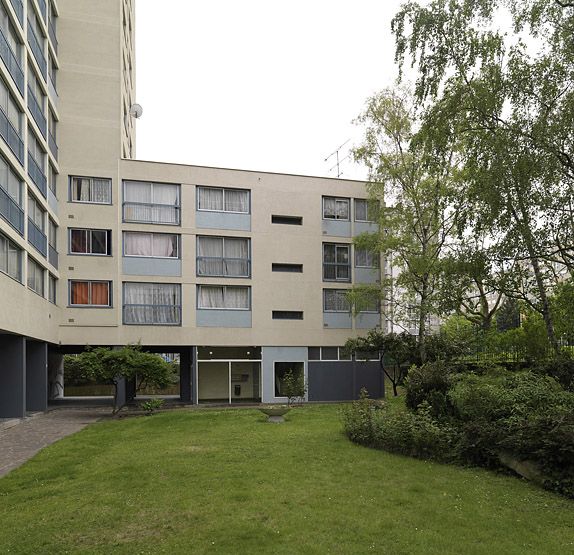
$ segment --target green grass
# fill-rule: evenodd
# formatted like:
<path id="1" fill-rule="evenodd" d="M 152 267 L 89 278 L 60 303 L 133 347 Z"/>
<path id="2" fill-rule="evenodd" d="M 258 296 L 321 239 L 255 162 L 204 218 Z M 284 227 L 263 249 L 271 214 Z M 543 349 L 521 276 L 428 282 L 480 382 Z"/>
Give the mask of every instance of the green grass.
<path id="1" fill-rule="evenodd" d="M 342 434 L 338 406 L 329 405 L 293 409 L 286 424 L 268 424 L 261 412 L 249 409 L 180 411 L 145 417 L 99 423 L 48 448 L 24 466 L 0 480 L 0 553 L 38 554 L 83 553 L 300 554 L 350 554 L 354 553 L 423 554 L 574 554 L 574 503 L 516 479 L 479 470 L 445 466 L 388 454 L 353 445 Z"/>

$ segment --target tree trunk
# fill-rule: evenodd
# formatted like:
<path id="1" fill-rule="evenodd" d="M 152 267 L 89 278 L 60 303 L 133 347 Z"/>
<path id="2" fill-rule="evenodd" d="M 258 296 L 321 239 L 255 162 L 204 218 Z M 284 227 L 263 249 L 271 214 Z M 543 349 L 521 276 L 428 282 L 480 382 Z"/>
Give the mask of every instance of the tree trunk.
<path id="1" fill-rule="evenodd" d="M 426 347 L 425 343 L 427 310 L 427 303 L 428 289 L 427 280 L 425 279 L 423 283 L 421 294 L 421 299 L 419 315 L 418 338 L 419 356 L 423 365 L 426 361 Z"/>

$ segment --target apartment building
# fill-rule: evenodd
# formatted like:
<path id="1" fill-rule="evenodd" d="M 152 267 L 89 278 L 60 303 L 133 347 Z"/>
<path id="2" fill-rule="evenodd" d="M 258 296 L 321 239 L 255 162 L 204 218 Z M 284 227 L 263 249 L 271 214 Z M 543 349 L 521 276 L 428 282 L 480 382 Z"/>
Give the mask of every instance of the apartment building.
<path id="1" fill-rule="evenodd" d="M 49 399 L 62 394 L 63 355 L 92 346 L 117 346 L 138 342 L 150 351 L 180 354 L 180 396 L 185 402 L 284 402 L 283 377 L 288 368 L 305 373 L 309 400 L 353 399 L 363 385 L 376 396 L 382 393 L 382 378 L 377 361 L 350 360 L 340 349 L 347 338 L 381 325 L 380 307 L 375 303 L 355 316 L 344 293 L 355 284 L 380 282 L 380 259 L 351 245 L 355 235 L 377 229 L 370 218 L 364 183 L 356 181 L 142 161 L 135 160 L 135 119 L 129 113 L 135 101 L 134 0 L 0 0 L 0 378 L 0 418 L 21 416 L 30 411 L 45 410 Z"/>

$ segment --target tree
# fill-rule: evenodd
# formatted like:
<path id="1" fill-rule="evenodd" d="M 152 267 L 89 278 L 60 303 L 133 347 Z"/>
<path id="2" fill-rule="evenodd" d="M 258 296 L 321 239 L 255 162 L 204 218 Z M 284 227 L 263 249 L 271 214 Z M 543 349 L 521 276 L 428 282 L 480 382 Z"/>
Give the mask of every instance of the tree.
<path id="1" fill-rule="evenodd" d="M 520 315 L 520 307 L 517 301 L 511 298 L 505 298 L 496 314 L 496 323 L 498 332 L 502 332 L 520 327 L 521 316 Z"/>
<path id="2" fill-rule="evenodd" d="M 365 164 L 369 171 L 368 189 L 371 200 L 380 204 L 378 233 L 359 236 L 356 240 L 357 246 L 374 252 L 391 253 L 400 274 L 386 278 L 393 283 L 382 283 L 383 289 L 390 286 L 400 291 L 403 302 L 403 312 L 416 312 L 418 327 L 418 344 L 421 360 L 425 359 L 425 340 L 429 315 L 434 313 L 441 256 L 455 223 L 451 178 L 453 151 L 447 151 L 428 155 L 412 141 L 417 123 L 407 94 L 399 91 L 385 90 L 368 100 L 366 108 L 356 121 L 365 126 L 364 142 L 354 150 L 354 159 Z M 388 199 L 390 206 L 383 206 L 383 199 Z"/>
<path id="3" fill-rule="evenodd" d="M 302 400 L 306 394 L 307 388 L 307 384 L 306 384 L 303 370 L 295 371 L 292 369 L 288 369 L 283 378 L 283 386 L 282 390 L 288 401 L 288 407 L 298 400 Z"/>
<path id="4" fill-rule="evenodd" d="M 118 349 L 102 347 L 87 349 L 77 356 L 67 355 L 65 364 L 73 367 L 75 372 L 85 378 L 100 382 L 109 383 L 114 386 L 114 408 L 119 410 L 118 385 L 121 380 L 136 380 L 136 392 L 148 386 L 165 387 L 172 382 L 174 371 L 174 365 L 167 362 L 157 354 L 144 352 L 139 345 L 129 345 Z"/>
<path id="5" fill-rule="evenodd" d="M 573 3 L 557 0 L 434 0 L 424 7 L 413 1 L 405 3 L 393 20 L 392 28 L 396 38 L 396 58 L 402 68 L 408 56 L 418 71 L 415 90 L 418 110 L 424 115 L 418 139 L 430 152 L 441 151 L 453 144 L 460 154 L 464 188 L 461 195 L 468 199 L 465 221 L 475 234 L 487 231 L 500 246 L 502 254 L 509 260 L 525 261 L 532 274 L 531 287 L 524 299 L 542 315 L 548 337 L 554 349 L 558 349 L 549 297 L 549 284 L 544 265 L 558 261 L 572 268 L 574 254 L 572 202 L 574 187 L 574 14 Z M 512 19 L 514 33 L 509 36 L 496 26 L 502 9 L 507 9 Z M 532 53 L 532 41 L 541 46 Z"/>

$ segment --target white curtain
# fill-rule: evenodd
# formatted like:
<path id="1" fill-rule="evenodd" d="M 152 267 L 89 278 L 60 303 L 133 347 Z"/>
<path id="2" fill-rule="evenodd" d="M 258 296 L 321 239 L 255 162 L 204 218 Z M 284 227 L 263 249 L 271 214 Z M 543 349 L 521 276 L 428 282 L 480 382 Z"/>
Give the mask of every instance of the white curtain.
<path id="1" fill-rule="evenodd" d="M 350 312 L 350 305 L 347 299 L 345 290 L 326 289 L 324 292 L 324 311 L 343 312 Z"/>
<path id="2" fill-rule="evenodd" d="M 349 220 L 349 199 L 336 199 L 336 219 Z"/>
<path id="3" fill-rule="evenodd" d="M 224 255 L 225 259 L 226 270 L 225 275 L 232 276 L 249 276 L 249 239 L 233 238 L 225 238 L 224 247 L 225 245 L 225 251 Z"/>
<path id="4" fill-rule="evenodd" d="M 243 190 L 225 189 L 225 211 L 232 212 L 249 213 L 249 191 Z"/>
<path id="5" fill-rule="evenodd" d="M 159 204 L 171 206 L 179 206 L 179 185 L 161 184 L 153 184 L 152 186 L 152 198 L 151 202 L 154 204 Z"/>
<path id="6" fill-rule="evenodd" d="M 98 179 L 94 178 L 92 182 L 92 202 L 101 203 L 111 203 L 111 180 L 107 179 Z"/>
<path id="7" fill-rule="evenodd" d="M 153 234 L 152 255 L 156 257 L 177 257 L 177 236 L 169 234 Z"/>
<path id="8" fill-rule="evenodd" d="M 198 187 L 197 193 L 198 195 L 198 209 L 201 210 L 223 211 L 223 189 L 218 188 Z"/>
<path id="9" fill-rule="evenodd" d="M 249 289 L 246 287 L 226 287 L 225 292 L 225 308 L 232 309 L 249 309 Z"/>
<path id="10" fill-rule="evenodd" d="M 336 210 L 336 199 L 329 197 L 323 197 L 323 218 L 335 218 Z"/>
<path id="11" fill-rule="evenodd" d="M 197 270 L 199 275 L 203 275 L 220 276 L 224 275 L 223 260 L 223 239 L 219 237 L 198 237 L 198 249 Z"/>
<path id="12" fill-rule="evenodd" d="M 368 221 L 368 213 L 367 208 L 368 204 L 366 200 L 360 199 L 355 199 L 355 221 Z"/>
<path id="13" fill-rule="evenodd" d="M 224 287 L 212 286 L 199 286 L 198 297 L 198 307 L 207 309 L 214 308 L 224 308 Z"/>
<path id="14" fill-rule="evenodd" d="M 125 323 L 144 324 L 180 324 L 181 293 L 180 284 L 126 283 L 124 287 L 124 319 Z"/>
<path id="15" fill-rule="evenodd" d="M 152 234 L 131 232 L 124 232 L 124 254 L 128 256 L 152 256 Z"/>
<path id="16" fill-rule="evenodd" d="M 134 182 L 125 182 L 125 196 L 124 200 L 127 202 L 144 203 L 152 203 L 151 183 Z"/>

